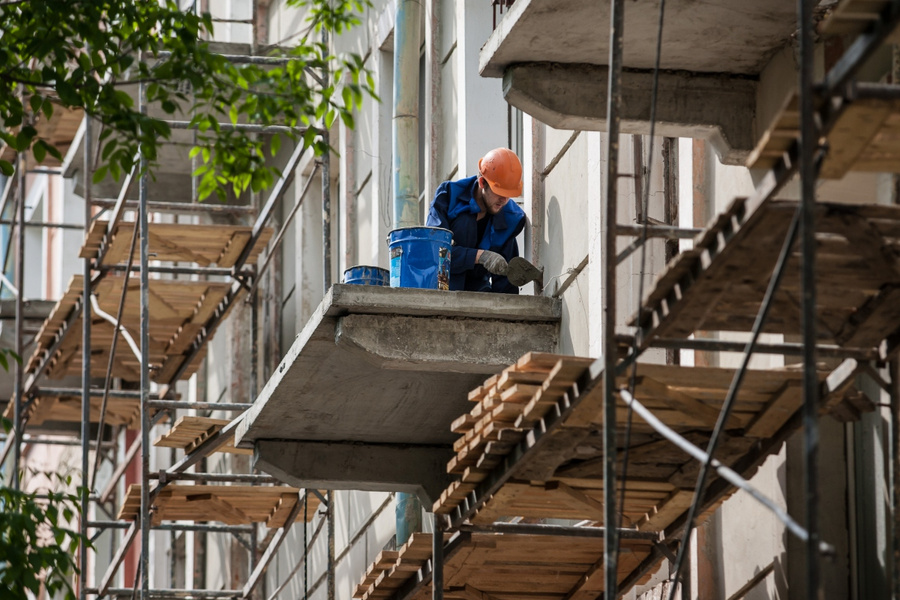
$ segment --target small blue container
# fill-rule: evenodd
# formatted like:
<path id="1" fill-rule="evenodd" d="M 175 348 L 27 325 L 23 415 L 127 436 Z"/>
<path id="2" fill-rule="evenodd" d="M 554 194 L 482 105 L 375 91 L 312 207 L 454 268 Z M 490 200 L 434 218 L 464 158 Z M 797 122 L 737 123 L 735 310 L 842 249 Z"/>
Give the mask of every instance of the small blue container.
<path id="1" fill-rule="evenodd" d="M 407 227 L 393 230 L 389 233 L 388 242 L 390 253 L 390 287 L 449 290 L 450 260 L 452 232 L 446 229 L 433 227 Z"/>
<path id="2" fill-rule="evenodd" d="M 358 265 L 345 270 L 343 274 L 343 283 L 348 284 L 382 286 L 390 286 L 390 272 L 386 269 L 374 266 Z"/>

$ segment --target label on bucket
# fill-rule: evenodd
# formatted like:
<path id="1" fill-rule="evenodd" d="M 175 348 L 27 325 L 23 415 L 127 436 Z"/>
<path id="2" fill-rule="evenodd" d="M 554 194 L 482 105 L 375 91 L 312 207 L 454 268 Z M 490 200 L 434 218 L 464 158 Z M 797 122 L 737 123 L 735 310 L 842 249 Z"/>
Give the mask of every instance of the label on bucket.
<path id="1" fill-rule="evenodd" d="M 400 282 L 401 264 L 403 251 L 401 247 L 395 247 L 390 249 L 390 287 L 401 287 Z"/>
<path id="2" fill-rule="evenodd" d="M 449 291 L 450 267 L 450 248 L 441 247 L 439 251 L 438 278 L 438 289 L 440 290 Z"/>

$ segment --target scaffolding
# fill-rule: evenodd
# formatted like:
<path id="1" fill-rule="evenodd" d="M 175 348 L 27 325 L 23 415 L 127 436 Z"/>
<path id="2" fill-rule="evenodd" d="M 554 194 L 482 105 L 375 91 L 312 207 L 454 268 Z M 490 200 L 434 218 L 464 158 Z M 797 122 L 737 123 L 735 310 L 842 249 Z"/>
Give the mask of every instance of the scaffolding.
<path id="1" fill-rule="evenodd" d="M 617 224 L 618 179 L 638 176 L 619 172 L 619 116 L 622 111 L 624 0 L 613 0 L 611 12 L 603 276 L 605 294 L 603 359 L 529 355 L 469 394 L 478 406 L 452 424 L 460 437 L 447 470 L 460 476 L 435 503 L 434 535 L 425 540 L 417 538 L 392 555 L 380 555 L 357 587 L 355 597 L 365 600 L 421 600 L 506 598 L 524 592 L 563 598 L 612 598 L 644 581 L 664 557 L 675 563 L 669 598 L 674 596 L 692 528 L 739 488 L 766 506 L 805 547 L 805 583 L 811 596 L 821 587 L 820 557 L 833 551 L 818 529 L 818 416 L 827 413 L 844 422 L 875 406 L 854 389 L 856 374 L 864 373 L 892 396 L 892 428 L 896 434 L 896 392 L 869 363 L 892 361 L 897 347 L 893 267 L 883 262 L 883 248 L 893 247 L 893 227 L 900 222 L 897 206 L 835 205 L 815 202 L 815 185 L 818 178 L 839 178 L 851 170 L 896 171 L 895 149 L 889 133 L 899 92 L 896 85 L 855 83 L 855 74 L 900 24 L 900 2 L 839 3 L 824 30 L 858 36 L 819 83 L 813 79 L 813 13 L 809 2 L 798 2 L 799 94 L 790 100 L 753 155 L 753 166 L 766 169 L 751 197 L 738 200 L 703 231 L 646 223 L 639 227 Z M 687 238 L 696 236 L 694 248 L 672 261 L 633 318 L 634 335 L 617 334 L 616 267 L 651 237 Z M 746 481 L 762 460 L 802 427 L 805 521 L 798 522 Z M 638 365 L 637 359 L 649 348 L 742 352 L 741 367 L 723 372 L 695 367 Z M 678 460 L 647 459 L 628 439 L 634 412 L 645 432 L 681 451 Z M 748 364 L 755 353 L 803 357 L 800 371 L 749 371 Z M 598 429 L 602 434 L 603 455 L 572 465 L 573 448 Z M 656 468 L 669 461 L 688 471 L 674 487 L 644 467 L 649 461 Z M 565 527 L 497 522 L 513 516 L 514 520 L 549 518 L 584 520 L 577 527 Z M 781 201 L 775 197 L 794 176 L 801 182 L 801 201 Z M 702 334 L 739 330 L 750 334 L 747 342 L 728 342 Z M 759 343 L 762 332 L 800 336 L 801 342 Z M 842 358 L 837 368 L 821 372 L 818 357 Z M 755 408 L 736 399 L 740 390 L 765 401 Z M 848 282 L 834 290 L 815 285 L 830 278 Z M 584 538 L 604 538 L 604 551 L 583 542 Z M 639 238 L 620 253 L 618 237 Z M 872 272 L 846 268 L 872 260 Z M 686 437 L 676 430 L 687 423 L 694 434 Z M 899 583 L 896 560 L 892 565 L 895 590 Z M 657 42 L 662 38 L 663 1 Z M 896 441 L 892 458 L 896 481 Z M 503 539 L 518 536 L 510 547 Z"/>
<path id="2" fill-rule="evenodd" d="M 261 206 L 254 192 L 250 205 L 198 204 L 195 181 L 183 201 L 150 201 L 147 160 L 142 155 L 121 184 L 116 199 L 95 198 L 92 188 L 93 161 L 99 154 L 92 119 L 79 111 L 56 110 L 52 121 L 39 123 L 40 134 L 73 157 L 83 154 L 84 225 L 25 222 L 26 173 L 62 175 L 61 169 L 29 169 L 26 153 L 16 154 L 16 173 L 3 190 L 0 213 L 13 201 L 15 210 L 6 257 L 14 257 L 15 282 L 0 277 L 0 284 L 15 297 L 15 352 L 25 360 L 23 324 L 28 315 L 24 301 L 25 227 L 83 229 L 82 274 L 75 275 L 36 335 L 33 355 L 15 367 L 15 392 L 6 412 L 14 427 L 3 440 L 0 463 L 13 454 L 12 486 L 19 489 L 23 445 L 31 444 L 81 446 L 80 532 L 83 540 L 95 540 L 105 532 L 125 531 L 104 575 L 92 583 L 88 578 L 89 544 L 80 544 L 78 597 L 142 597 L 249 598 L 258 589 L 266 570 L 295 521 L 306 524 L 329 505 L 329 492 L 288 487 L 276 478 L 258 474 L 188 472 L 212 453 L 253 454 L 233 446 L 235 425 L 257 394 L 256 373 L 259 365 L 257 289 L 317 174 L 322 182 L 326 285 L 330 284 L 330 169 L 328 159 L 310 159 L 311 147 L 299 140 Z M 150 542 L 152 531 L 186 531 L 230 534 L 248 551 L 250 574 L 241 589 L 150 589 Z M 175 388 L 198 370 L 214 333 L 233 309 L 249 311 L 254 331 L 248 343 L 252 362 L 250 397 L 244 402 L 181 401 Z M 269 223 L 304 160 L 314 165 L 306 184 L 276 235 Z M 149 215 L 210 214 L 254 218 L 252 226 L 149 222 Z M 115 520 L 91 519 L 94 505 L 103 513 L 130 464 L 139 461 L 140 481 L 130 486 Z M 287 58 L 257 55 L 256 3 L 251 20 L 213 19 L 217 22 L 250 25 L 253 41 L 250 54 L 221 54 L 233 63 L 286 64 Z M 140 538 L 135 586 L 119 588 L 112 585 L 135 539 Z M 67 423 L 80 425 L 79 442 L 25 433 L 27 425 L 51 429 Z M 150 472 L 152 446 L 180 448 L 184 455 L 167 469 Z M 103 436 L 111 427 L 117 435 L 128 429 L 138 434 L 116 465 L 115 444 Z M 299 133 L 288 127 L 219 123 L 223 129 L 237 128 L 261 135 Z M 48 386 L 44 379 L 81 375 L 81 389 Z M 103 490 L 94 490 L 103 460 L 112 462 L 112 473 Z M 179 410 L 232 412 L 229 419 L 174 414 Z M 151 444 L 151 428 L 175 420 L 169 431 Z M 171 129 L 191 129 L 187 121 L 167 120 Z M 137 100 L 140 112 L 147 112 L 142 83 Z M 259 540 L 256 524 L 265 524 L 270 534 Z M 328 145 L 328 131 L 318 132 Z M 94 465 L 89 459 L 91 449 L 96 452 Z M 136 187 L 138 200 L 128 199 Z"/>
<path id="3" fill-rule="evenodd" d="M 895 86 L 854 84 L 854 74 L 900 23 L 900 2 L 888 2 L 820 82 L 812 80 L 812 16 L 807 2 L 799 1 L 800 65 L 799 93 L 756 153 L 757 165 L 767 169 L 752 197 L 738 201 L 703 232 L 664 225 L 627 226 L 617 223 L 618 149 L 625 0 L 614 0 L 610 54 L 604 269 L 605 304 L 603 358 L 597 361 L 531 354 L 472 393 L 480 414 L 462 415 L 453 427 L 462 437 L 451 470 L 461 477 L 435 504 L 434 535 L 415 535 L 401 550 L 381 553 L 357 589 L 358 598 L 405 600 L 427 597 L 468 600 L 488 598 L 473 582 L 471 589 L 444 590 L 448 573 L 484 567 L 484 554 L 499 562 L 521 550 L 521 536 L 528 536 L 528 551 L 559 555 L 559 569 L 569 566 L 567 598 L 613 597 L 644 579 L 664 557 L 679 565 L 693 525 L 747 481 L 735 472 L 752 472 L 762 458 L 802 424 L 808 510 L 804 524 L 777 514 L 807 546 L 807 589 L 819 589 L 819 554 L 828 550 L 817 529 L 817 416 L 824 410 L 847 420 L 868 408 L 865 400 L 847 391 L 862 372 L 889 388 L 867 363 L 892 359 L 898 339 L 879 335 L 897 318 L 895 290 L 889 278 L 879 282 L 883 294 L 851 298 L 863 315 L 850 323 L 849 308 L 816 287 L 816 232 L 842 236 L 865 258 L 878 258 L 877 244 L 863 238 L 880 223 L 900 224 L 895 207 L 847 209 L 816 203 L 814 185 L 819 176 L 838 176 L 868 160 L 869 169 L 884 167 L 861 149 L 851 159 L 830 154 L 819 144 L 861 106 L 889 107 L 900 97 Z M 94 199 L 86 175 L 83 267 L 38 336 L 38 348 L 28 364 L 17 368 L 12 412 L 14 427 L 2 451 L 20 465 L 22 443 L 57 443 L 25 434 L 25 426 L 55 419 L 81 423 L 82 470 L 86 478 L 99 469 L 88 460 L 91 448 L 102 456 L 104 423 L 141 431 L 104 492 L 83 492 L 81 534 L 94 538 L 100 530 L 126 530 L 107 573 L 91 587 L 82 581 L 81 596 L 167 597 L 248 598 L 295 521 L 307 522 L 319 506 L 330 506 L 331 496 L 318 490 L 258 486 L 278 483 L 265 475 L 187 472 L 215 451 L 242 452 L 232 444 L 240 413 L 253 405 L 255 380 L 248 403 L 223 404 L 179 401 L 174 385 L 194 372 L 215 329 L 245 297 L 256 323 L 256 292 L 285 231 L 308 190 L 307 185 L 278 234 L 266 228 L 305 152 L 301 145 L 292 154 L 251 227 L 200 229 L 196 226 L 149 224 L 148 213 L 213 211 L 253 214 L 248 207 L 149 202 L 147 177 L 130 173 L 117 199 Z M 275 530 L 242 590 L 158 590 L 149 588 L 149 534 L 153 529 L 251 533 L 260 522 Z M 647 423 L 644 432 L 681 447 L 698 478 L 693 494 L 674 488 L 632 486 L 618 463 L 623 450 L 618 430 L 634 410 Z M 635 314 L 633 336 L 616 333 L 616 269 L 626 256 L 642 249 L 650 237 L 687 238 L 700 233 L 693 250 L 678 257 Z M 704 288 L 764 232 L 773 249 L 757 264 L 755 297 L 745 304 L 718 296 L 722 316 L 740 321 L 751 337 L 747 344 L 687 336 L 726 327 L 691 309 L 713 294 Z M 716 408 L 684 391 L 678 381 L 690 367 L 637 365 L 638 358 L 649 348 L 744 352 L 740 368 L 714 373 L 723 380 L 706 390 Z M 549 447 L 562 456 L 588 427 L 602 430 L 603 459 L 553 485 L 523 485 L 520 480 L 549 482 L 558 465 L 532 460 Z M 18 156 L 17 181 L 6 186 L 0 214 L 16 189 L 16 278 L 0 283 L 16 297 L 16 351 L 23 354 L 23 297 L 26 156 Z M 181 416 L 157 445 L 183 449 L 184 457 L 165 470 L 149 472 L 150 428 L 180 409 L 234 411 L 234 420 Z M 117 520 L 88 520 L 91 503 L 108 501 L 127 464 L 141 453 L 141 483 L 132 487 Z M 661 394 L 709 431 L 703 439 L 687 439 L 642 404 L 641 394 Z M 757 352 L 803 357 L 803 370 L 753 374 L 746 367 Z M 112 588 L 113 577 L 140 532 L 140 581 L 132 588 Z M 322 175 L 325 290 L 331 283 L 329 163 L 316 164 Z M 508 515 L 585 519 L 590 525 L 572 527 L 494 522 Z M 719 438 L 730 425 L 742 429 L 755 447 L 731 438 L 729 451 L 740 467 L 718 460 Z M 815 319 L 825 305 L 848 324 L 829 340 L 816 331 Z M 82 390 L 38 385 L 47 374 L 81 373 Z M 779 296 L 785 271 L 799 275 L 800 310 Z M 132 272 L 140 275 L 140 312 L 123 312 Z M 228 277 L 228 282 L 176 284 L 149 274 Z M 778 201 L 775 195 L 796 175 L 803 185 L 801 202 Z M 802 343 L 758 344 L 763 331 L 801 335 Z M 751 389 L 768 400 L 761 406 L 745 407 L 735 400 L 739 389 Z M 91 119 L 83 120 L 84 173 L 91 174 Z M 185 308 L 157 320 L 151 296 Z M 140 390 L 109 389 L 111 377 L 140 380 Z M 254 503 L 247 506 L 245 486 L 180 485 L 176 482 L 253 484 Z M 646 523 L 639 523 L 648 503 L 668 509 Z M 842 358 L 839 368 L 822 373 L 817 357 Z M 226 525 L 163 524 L 162 520 L 209 521 L 214 515 Z M 329 598 L 333 598 L 333 542 L 328 563 Z M 151 265 L 151 254 L 157 261 L 192 262 L 192 267 Z M 94 220 L 93 208 L 111 210 L 107 221 Z M 137 204 L 127 199 L 133 180 L 140 190 Z M 636 238 L 625 251 L 617 250 L 619 237 Z M 267 257 L 259 268 L 252 267 L 268 243 Z M 157 330 L 150 324 L 169 319 L 170 329 Z M 720 477 L 707 487 L 708 469 L 715 469 Z M 639 456 L 631 454 L 627 468 L 640 468 Z M 334 540 L 333 513 L 329 511 L 327 533 Z M 137 212 L 133 223 L 122 220 L 127 209 Z M 106 379 L 103 389 L 90 384 L 96 376 Z M 228 59 L 254 61 L 261 57 L 233 55 Z M 257 539 L 251 534 L 250 555 L 257 554 Z M 254 370 L 258 351 L 254 335 L 252 349 Z M 87 547 L 81 548 L 81 565 L 87 565 Z M 131 348 L 115 351 L 120 338 Z"/>

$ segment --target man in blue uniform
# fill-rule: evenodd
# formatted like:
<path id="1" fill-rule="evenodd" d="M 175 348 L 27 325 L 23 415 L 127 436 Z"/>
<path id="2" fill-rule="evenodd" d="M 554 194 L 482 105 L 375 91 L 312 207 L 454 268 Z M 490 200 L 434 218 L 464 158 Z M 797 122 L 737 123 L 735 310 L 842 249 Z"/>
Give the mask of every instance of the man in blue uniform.
<path id="1" fill-rule="evenodd" d="M 497 148 L 487 153 L 478 163 L 479 175 L 473 177 L 442 183 L 437 189 L 426 224 L 451 230 L 453 234 L 449 289 L 517 294 L 520 290 L 507 279 L 508 261 L 519 255 L 516 237 L 525 228 L 526 218 L 524 211 L 509 199 L 522 195 L 522 165 L 515 153 L 505 148 Z"/>

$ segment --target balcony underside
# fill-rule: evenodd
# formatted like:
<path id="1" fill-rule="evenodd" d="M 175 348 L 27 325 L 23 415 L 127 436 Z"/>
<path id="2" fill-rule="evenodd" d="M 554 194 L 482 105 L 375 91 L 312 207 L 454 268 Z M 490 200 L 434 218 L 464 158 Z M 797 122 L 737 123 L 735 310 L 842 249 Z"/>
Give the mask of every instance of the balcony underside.
<path id="1" fill-rule="evenodd" d="M 450 423 L 468 409 L 467 392 L 527 351 L 553 351 L 558 343 L 560 308 L 558 300 L 540 297 L 335 285 L 323 301 L 249 411 L 238 430 L 236 444 L 256 448 L 256 466 L 291 483 L 333 489 L 391 490 L 432 493 L 443 488 L 448 480 L 443 466 L 452 455 Z"/>
<path id="2" fill-rule="evenodd" d="M 662 48 L 658 134 L 709 139 L 725 163 L 741 163 L 754 145 L 758 76 L 776 53 L 790 43 L 796 27 L 796 6 L 779 0 L 724 0 L 700 5 L 692 0 L 676 0 L 667 3 Z M 516 0 L 481 51 L 480 70 L 484 77 L 503 77 L 505 98 L 513 105 L 557 129 L 605 130 L 607 71 L 609 48 L 610 4 L 578 0 L 566 3 L 564 10 L 553 0 Z M 658 2 L 647 4 L 627 2 L 625 12 L 623 93 L 624 97 L 623 133 L 649 133 L 649 84 L 655 60 L 658 25 Z"/>

